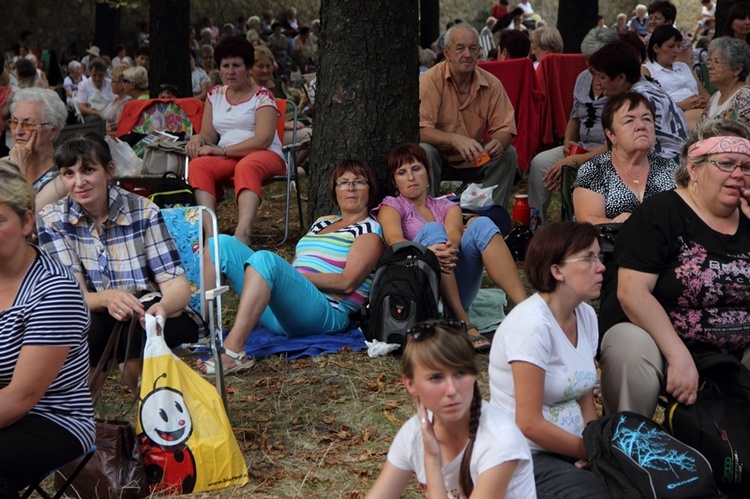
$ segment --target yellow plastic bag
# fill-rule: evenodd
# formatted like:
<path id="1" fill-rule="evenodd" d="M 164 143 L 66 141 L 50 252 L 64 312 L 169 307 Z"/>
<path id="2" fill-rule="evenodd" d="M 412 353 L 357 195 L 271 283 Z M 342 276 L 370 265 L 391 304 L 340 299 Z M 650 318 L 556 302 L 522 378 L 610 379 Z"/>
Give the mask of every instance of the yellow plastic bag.
<path id="1" fill-rule="evenodd" d="M 166 493 L 179 494 L 214 490 L 231 486 L 241 486 L 248 482 L 247 469 L 220 397 L 215 388 L 172 353 L 161 335 L 157 334 L 156 320 L 163 328 L 164 318 L 146 315 L 146 328 L 147 338 L 144 351 L 138 418 L 136 429 L 140 442 L 150 488 L 153 493 Z"/>

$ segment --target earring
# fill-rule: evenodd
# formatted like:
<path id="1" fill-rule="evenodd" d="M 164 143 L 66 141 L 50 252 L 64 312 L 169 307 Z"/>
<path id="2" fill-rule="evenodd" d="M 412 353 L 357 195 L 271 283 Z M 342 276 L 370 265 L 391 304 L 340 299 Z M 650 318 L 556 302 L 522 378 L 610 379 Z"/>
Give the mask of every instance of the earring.
<path id="1" fill-rule="evenodd" d="M 691 191 L 693 195 L 697 194 L 698 186 L 697 180 L 693 182 L 691 186 Z"/>

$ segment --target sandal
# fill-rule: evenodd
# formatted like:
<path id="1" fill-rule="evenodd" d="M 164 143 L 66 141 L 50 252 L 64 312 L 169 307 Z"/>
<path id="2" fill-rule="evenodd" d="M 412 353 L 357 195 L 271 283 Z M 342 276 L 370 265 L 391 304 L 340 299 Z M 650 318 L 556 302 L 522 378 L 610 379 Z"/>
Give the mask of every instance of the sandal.
<path id="1" fill-rule="evenodd" d="M 250 358 L 243 353 L 239 353 L 226 348 L 224 354 L 235 361 L 235 365 L 229 368 L 224 367 L 223 371 L 224 375 L 229 375 L 252 369 L 255 365 L 255 360 Z M 212 376 L 216 373 L 214 360 L 207 360 L 202 363 L 206 371 L 201 373 L 204 376 Z"/>
<path id="2" fill-rule="evenodd" d="M 469 338 L 477 352 L 484 352 L 490 349 L 492 344 L 488 339 L 479 333 L 475 334 L 468 334 L 467 332 Z M 468 331 L 472 329 L 478 330 L 477 326 L 472 323 L 466 325 Z"/>

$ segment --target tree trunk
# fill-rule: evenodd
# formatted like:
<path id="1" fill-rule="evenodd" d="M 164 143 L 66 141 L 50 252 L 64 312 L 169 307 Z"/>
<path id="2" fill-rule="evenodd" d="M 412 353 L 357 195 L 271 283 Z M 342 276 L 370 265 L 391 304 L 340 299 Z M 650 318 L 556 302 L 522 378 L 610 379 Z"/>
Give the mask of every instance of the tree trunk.
<path id="1" fill-rule="evenodd" d="M 328 182 L 335 165 L 343 159 L 362 159 L 373 168 L 381 186 L 385 185 L 385 159 L 392 146 L 405 142 L 418 142 L 418 126 L 419 101 L 418 92 L 418 0 L 403 0 L 389 3 L 388 9 L 383 9 L 380 2 L 363 2 L 359 0 L 321 0 L 321 17 L 320 59 L 315 106 L 315 125 L 311 149 L 309 208 L 311 218 L 336 212 L 328 196 Z"/>
<path id="2" fill-rule="evenodd" d="M 100 48 L 101 54 L 105 54 L 114 57 L 114 45 L 119 42 L 120 36 L 120 9 L 111 6 L 105 3 L 97 3 L 95 9 L 95 32 L 93 44 Z"/>
<path id="3" fill-rule="evenodd" d="M 596 26 L 599 6 L 598 0 L 559 0 L 557 27 L 561 33 L 563 40 L 565 53 L 580 53 L 580 46 L 582 41 L 585 36 L 592 28 Z"/>
<path id="4" fill-rule="evenodd" d="M 428 49 L 432 43 L 439 38 L 441 28 L 439 21 L 440 17 L 439 0 L 420 0 L 420 20 L 421 46 Z"/>
<path id="5" fill-rule="evenodd" d="M 192 96 L 191 74 L 187 55 L 190 21 L 190 0 L 160 0 L 150 2 L 149 17 L 149 77 L 150 93 L 152 98 L 157 97 L 160 85 L 168 83 L 175 85 L 179 90 L 181 96 L 186 97 Z"/>

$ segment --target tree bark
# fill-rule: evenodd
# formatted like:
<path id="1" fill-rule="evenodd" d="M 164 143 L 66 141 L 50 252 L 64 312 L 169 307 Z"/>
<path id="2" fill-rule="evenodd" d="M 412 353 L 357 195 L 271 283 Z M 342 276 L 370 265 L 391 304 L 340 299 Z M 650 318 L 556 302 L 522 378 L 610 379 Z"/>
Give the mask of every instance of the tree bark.
<path id="1" fill-rule="evenodd" d="M 439 37 L 441 28 L 439 21 L 440 17 L 439 0 L 420 0 L 420 20 L 421 46 L 428 49 L 432 43 Z"/>
<path id="2" fill-rule="evenodd" d="M 585 36 L 592 28 L 596 26 L 599 6 L 598 0 L 559 0 L 557 27 L 561 33 L 563 40 L 565 53 L 580 53 L 580 46 L 582 41 Z"/>
<path id="3" fill-rule="evenodd" d="M 373 169 L 381 186 L 385 185 L 385 160 L 392 146 L 405 142 L 418 142 L 418 117 L 419 109 L 418 84 L 418 0 L 403 0 L 389 3 L 388 9 L 383 9 L 380 2 L 363 2 L 359 0 L 321 0 L 321 13 L 322 29 L 319 41 L 320 59 L 315 106 L 315 125 L 311 148 L 309 213 L 313 220 L 321 215 L 334 213 L 335 209 L 328 197 L 328 182 L 335 165 L 343 159 L 360 159 L 366 161 Z"/>
<path id="4" fill-rule="evenodd" d="M 168 83 L 176 85 L 182 97 L 192 97 L 191 78 L 189 62 L 187 55 L 190 21 L 190 0 L 160 0 L 150 2 L 149 17 L 149 78 L 150 94 L 153 99 L 159 94 L 159 85 Z"/>
<path id="5" fill-rule="evenodd" d="M 102 55 L 106 54 L 111 57 L 115 57 L 114 50 L 115 44 L 119 43 L 120 37 L 120 9 L 111 6 L 105 3 L 97 3 L 95 10 L 95 32 L 93 44 L 99 47 Z"/>

